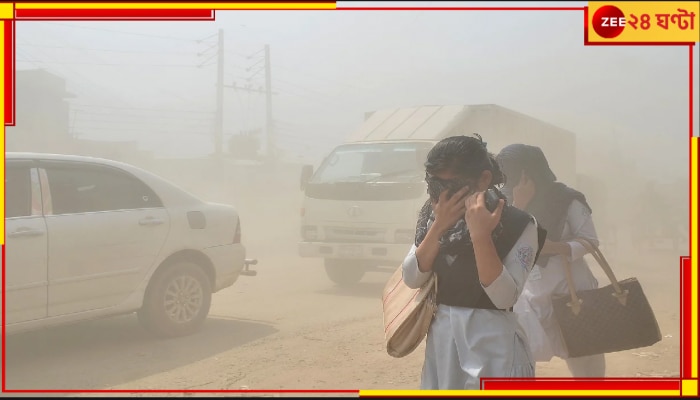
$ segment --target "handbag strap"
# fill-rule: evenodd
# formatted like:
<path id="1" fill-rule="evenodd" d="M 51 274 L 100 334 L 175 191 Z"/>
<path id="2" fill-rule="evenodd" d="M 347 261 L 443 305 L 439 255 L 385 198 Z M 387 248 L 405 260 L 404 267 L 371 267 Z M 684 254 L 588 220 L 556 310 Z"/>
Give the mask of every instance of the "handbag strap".
<path id="1" fill-rule="evenodd" d="M 574 315 L 578 315 L 581 309 L 582 300 L 578 296 L 576 292 L 573 277 L 572 271 L 571 264 L 566 256 L 563 256 L 564 262 L 564 266 L 567 283 L 571 298 L 571 301 L 567 303 L 567 306 L 570 307 Z"/>
<path id="2" fill-rule="evenodd" d="M 622 290 L 616 277 L 611 267 L 598 247 L 594 245 L 588 240 L 584 238 L 578 238 L 574 240 L 582 245 L 594 258 L 607 275 L 613 287 L 614 291 L 612 294 L 623 306 L 626 305 L 628 290 Z M 573 313 L 577 315 L 580 311 L 583 300 L 579 298 L 576 292 L 574 284 L 572 268 L 570 263 L 568 257 L 564 256 L 564 262 L 566 278 L 571 298 L 571 302 L 566 304 L 571 308 Z"/>
<path id="3" fill-rule="evenodd" d="M 432 289 L 431 293 L 429 295 L 432 308 L 432 312 L 433 316 L 435 316 L 437 312 L 437 308 L 438 306 L 437 301 L 438 281 L 438 277 L 436 273 L 432 272 L 433 285 L 431 289 Z"/>
<path id="4" fill-rule="evenodd" d="M 609 279 L 614 290 L 613 296 L 617 298 L 624 307 L 626 303 L 628 291 L 621 288 L 617 279 L 611 267 L 598 247 L 594 245 L 588 240 L 584 238 L 577 238 L 576 241 L 584 246 L 592 255 L 606 274 Z"/>

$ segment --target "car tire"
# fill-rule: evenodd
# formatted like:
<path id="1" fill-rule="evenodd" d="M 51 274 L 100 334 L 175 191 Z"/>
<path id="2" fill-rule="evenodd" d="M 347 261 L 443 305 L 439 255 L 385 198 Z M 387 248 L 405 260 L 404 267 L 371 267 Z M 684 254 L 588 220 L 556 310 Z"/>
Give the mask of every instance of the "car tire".
<path id="1" fill-rule="evenodd" d="M 362 261 L 330 259 L 325 259 L 325 268 L 328 278 L 339 286 L 349 286 L 358 283 L 363 277 L 367 269 Z"/>
<path id="2" fill-rule="evenodd" d="M 191 262 L 183 261 L 164 267 L 164 271 L 158 271 L 149 285 L 142 308 L 137 312 L 138 319 L 143 327 L 161 337 L 176 337 L 190 335 L 200 330 L 209 312 L 212 293 L 211 282 L 201 267 Z"/>

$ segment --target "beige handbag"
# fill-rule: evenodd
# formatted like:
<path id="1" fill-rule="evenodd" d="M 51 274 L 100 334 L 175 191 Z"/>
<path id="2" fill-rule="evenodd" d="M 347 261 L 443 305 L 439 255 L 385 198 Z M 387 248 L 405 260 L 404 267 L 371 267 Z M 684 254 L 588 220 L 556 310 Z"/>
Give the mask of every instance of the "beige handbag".
<path id="1" fill-rule="evenodd" d="M 403 269 L 400 265 L 385 286 L 382 297 L 383 307 L 383 317 L 386 347 L 388 353 L 391 357 L 400 358 L 412 353 L 419 345 L 426 336 L 433 318 L 437 309 L 436 297 L 437 293 L 437 276 L 433 273 L 420 289 L 411 289 L 403 281 Z"/>

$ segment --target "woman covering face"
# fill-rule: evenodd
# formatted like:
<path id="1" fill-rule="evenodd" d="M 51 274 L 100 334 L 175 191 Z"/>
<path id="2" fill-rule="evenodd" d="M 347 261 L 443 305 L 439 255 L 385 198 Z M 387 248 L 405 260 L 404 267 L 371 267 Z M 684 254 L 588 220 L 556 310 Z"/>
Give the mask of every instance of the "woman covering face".
<path id="1" fill-rule="evenodd" d="M 553 311 L 551 296 L 569 293 L 565 270 L 565 258 L 571 265 L 576 291 L 598 288 L 598 283 L 583 257 L 587 252 L 585 248 L 573 239 L 583 238 L 598 246 L 598 239 L 591 215 L 592 211 L 583 194 L 556 180 L 545 156 L 540 148 L 523 144 L 514 144 L 504 148 L 496 157 L 507 179 L 503 192 L 513 206 L 525 211 L 534 216 L 540 226 L 547 230 L 547 240 L 519 299 L 514 308 L 527 332 L 531 349 L 536 361 L 549 361 L 555 356 L 565 359 L 572 375 L 576 377 L 603 377 L 605 373 L 605 359 L 603 354 L 577 358 L 568 358 Z"/>
<path id="2" fill-rule="evenodd" d="M 425 164 L 429 198 L 421 211 L 416 228 L 416 239 L 403 263 L 403 280 L 411 288 L 421 287 L 434 272 L 438 277 L 437 310 L 428 333 L 421 382 L 421 389 L 479 389 L 482 377 L 529 377 L 534 375 L 534 363 L 527 346 L 525 335 L 512 310 L 540 249 L 540 233 L 533 217 L 500 200 L 491 212 L 486 206 L 485 191 L 503 183 L 503 176 L 493 155 L 489 154 L 481 138 L 456 136 L 441 140 L 429 153 Z"/>

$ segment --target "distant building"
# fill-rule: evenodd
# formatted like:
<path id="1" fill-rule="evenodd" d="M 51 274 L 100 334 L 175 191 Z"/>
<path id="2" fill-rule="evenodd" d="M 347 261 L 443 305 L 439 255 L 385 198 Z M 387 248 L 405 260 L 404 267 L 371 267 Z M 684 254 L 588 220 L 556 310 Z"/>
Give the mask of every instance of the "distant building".
<path id="1" fill-rule="evenodd" d="M 151 157 L 150 153 L 139 150 L 136 141 L 103 141 L 75 138 L 70 127 L 70 106 L 68 99 L 76 97 L 66 90 L 66 80 L 43 69 L 16 71 L 16 126 L 6 128 L 6 151 L 18 151 L 85 155 L 110 159 L 144 165 Z"/>
<path id="2" fill-rule="evenodd" d="M 6 127 L 6 151 L 20 151 L 64 153 L 69 151 L 72 145 L 72 139 L 69 126 L 69 104 L 67 100 L 75 96 L 66 90 L 66 80 L 43 69 L 21 70 L 16 72 L 16 99 L 15 103 L 16 115 L 15 127 Z"/>

